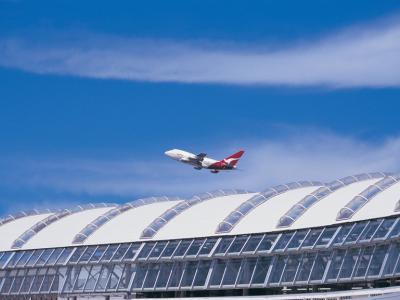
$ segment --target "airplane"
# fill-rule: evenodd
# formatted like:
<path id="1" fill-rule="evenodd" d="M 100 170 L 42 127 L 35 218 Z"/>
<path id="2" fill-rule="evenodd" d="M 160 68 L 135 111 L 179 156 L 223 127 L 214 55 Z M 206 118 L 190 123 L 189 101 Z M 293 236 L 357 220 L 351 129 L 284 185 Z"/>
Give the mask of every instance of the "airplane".
<path id="1" fill-rule="evenodd" d="M 223 170 L 236 170 L 236 165 L 239 160 L 245 151 L 241 150 L 224 159 L 219 161 L 214 159 L 208 158 L 206 153 L 200 153 L 196 155 L 192 153 L 178 149 L 173 149 L 165 152 L 165 155 L 175 160 L 192 165 L 196 170 L 206 169 L 210 169 L 212 173 L 216 174 Z"/>

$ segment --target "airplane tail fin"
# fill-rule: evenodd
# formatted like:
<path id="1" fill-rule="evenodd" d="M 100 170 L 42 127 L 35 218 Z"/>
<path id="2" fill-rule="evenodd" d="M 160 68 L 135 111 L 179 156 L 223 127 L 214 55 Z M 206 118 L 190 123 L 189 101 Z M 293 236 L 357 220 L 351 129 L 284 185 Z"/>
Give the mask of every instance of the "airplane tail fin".
<path id="1" fill-rule="evenodd" d="M 237 163 L 244 153 L 244 152 L 245 151 L 241 150 L 237 152 L 228 157 L 223 160 L 226 164 L 232 167 L 235 167 Z"/>

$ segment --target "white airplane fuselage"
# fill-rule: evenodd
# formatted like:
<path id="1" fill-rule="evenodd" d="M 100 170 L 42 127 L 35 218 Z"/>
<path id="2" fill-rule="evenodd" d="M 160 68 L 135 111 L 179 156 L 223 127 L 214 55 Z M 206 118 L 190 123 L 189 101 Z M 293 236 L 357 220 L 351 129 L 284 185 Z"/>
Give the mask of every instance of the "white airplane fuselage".
<path id="1" fill-rule="evenodd" d="M 189 152 L 178 149 L 174 149 L 164 152 L 166 153 L 164 154 L 173 159 L 184 163 L 189 164 L 195 167 L 202 168 L 207 168 L 219 161 L 210 158 L 204 157 L 204 158 L 200 163 L 197 159 L 197 155 L 194 154 Z"/>

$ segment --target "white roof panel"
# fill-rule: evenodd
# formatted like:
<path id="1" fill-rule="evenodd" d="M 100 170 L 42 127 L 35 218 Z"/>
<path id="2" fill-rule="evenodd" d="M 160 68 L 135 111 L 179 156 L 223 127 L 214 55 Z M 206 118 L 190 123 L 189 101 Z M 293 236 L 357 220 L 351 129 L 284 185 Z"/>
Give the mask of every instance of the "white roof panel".
<path id="1" fill-rule="evenodd" d="M 276 227 L 280 217 L 286 213 L 290 208 L 305 196 L 319 188 L 314 186 L 312 187 L 308 187 L 291 190 L 273 197 L 253 210 L 238 223 L 231 232 L 231 234 L 243 234 L 253 232 L 265 232 L 277 230 Z"/>
<path id="2" fill-rule="evenodd" d="M 201 236 L 210 236 L 214 235 L 218 225 L 228 214 L 243 202 L 249 199 L 257 193 L 248 193 L 246 194 L 241 194 L 218 197 L 209 199 L 199 203 L 181 213 L 171 220 L 156 234 L 154 239 L 163 239 L 186 238 Z"/>
<path id="3" fill-rule="evenodd" d="M 336 220 L 337 215 L 341 208 L 347 204 L 353 197 L 360 193 L 370 185 L 375 183 L 381 179 L 371 179 L 367 180 L 353 183 L 347 186 L 342 187 L 326 197 L 319 201 L 308 209 L 290 228 L 298 228 L 315 227 L 337 223 Z"/>
<path id="4" fill-rule="evenodd" d="M 100 215 L 113 208 L 114 207 L 109 207 L 103 208 L 103 207 L 83 211 L 72 214 L 53 223 L 39 232 L 28 241 L 23 247 L 23 249 L 48 248 L 52 247 L 65 246 L 70 246 L 75 235 L 84 227 Z"/>
<path id="5" fill-rule="evenodd" d="M 5 224 L 0 226 L 0 251 L 5 251 L 10 250 L 12 244 L 18 237 L 32 226 L 38 222 L 42 220 L 51 215 L 51 213 L 46 214 L 42 214 L 29 216 L 18 219 Z"/>
<path id="6" fill-rule="evenodd" d="M 378 218 L 382 216 L 386 216 L 400 213 L 394 211 L 396 204 L 400 199 L 400 183 L 397 183 L 392 186 L 378 194 L 374 197 L 367 203 L 357 212 L 355 214 L 351 220 L 361 220 L 371 218 Z"/>
<path id="7" fill-rule="evenodd" d="M 106 223 L 102 226 L 90 236 L 88 238 L 85 242 L 85 244 L 92 244 L 113 243 L 133 241 L 139 240 L 141 234 L 145 227 L 166 210 L 167 210 L 181 201 L 166 201 L 162 202 L 154 203 L 131 209 L 123 213 Z"/>

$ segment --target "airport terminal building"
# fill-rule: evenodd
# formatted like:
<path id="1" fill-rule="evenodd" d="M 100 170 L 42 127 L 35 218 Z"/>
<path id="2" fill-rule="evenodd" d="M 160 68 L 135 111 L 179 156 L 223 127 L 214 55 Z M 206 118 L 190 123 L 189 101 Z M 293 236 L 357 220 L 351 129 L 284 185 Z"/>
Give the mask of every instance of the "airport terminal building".
<path id="1" fill-rule="evenodd" d="M 271 187 L 259 192 L 240 190 L 218 190 L 183 199 L 176 197 L 150 197 L 119 205 L 110 203 L 92 204 L 64 210 L 35 210 L 13 214 L 0 219 L 0 299 L 91 299 L 121 299 L 155 297 L 197 297 L 273 295 L 285 299 L 295 299 L 299 295 L 318 295 L 319 299 L 349 299 L 355 295 L 370 295 L 400 292 L 400 175 L 376 172 L 349 176 L 328 183 L 313 181 L 292 182 Z"/>

